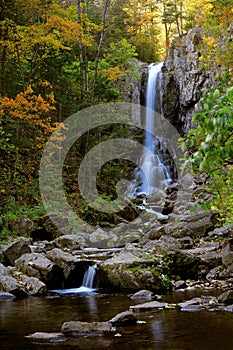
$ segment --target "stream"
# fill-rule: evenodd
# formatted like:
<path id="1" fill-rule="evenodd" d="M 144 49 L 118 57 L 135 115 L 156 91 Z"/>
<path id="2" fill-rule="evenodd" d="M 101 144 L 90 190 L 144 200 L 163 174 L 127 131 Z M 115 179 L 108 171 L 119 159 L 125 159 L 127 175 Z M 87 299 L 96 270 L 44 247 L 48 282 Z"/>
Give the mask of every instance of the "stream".
<path id="1" fill-rule="evenodd" d="M 146 301 L 132 300 L 129 294 L 116 294 L 100 290 L 96 292 L 64 295 L 52 293 L 44 297 L 29 297 L 21 300 L 5 301 L 0 301 L 0 342 L 2 350 L 33 350 L 37 349 L 76 350 L 83 349 L 98 350 L 102 349 L 149 350 L 224 350 L 233 349 L 233 319 L 231 313 L 217 311 L 182 312 L 178 309 L 170 309 L 137 314 L 138 320 L 144 321 L 134 326 L 118 328 L 118 333 L 122 336 L 100 337 L 86 337 L 70 338 L 67 342 L 59 344 L 32 344 L 25 336 L 35 332 L 60 332 L 62 323 L 70 320 L 91 322 L 109 320 L 116 314 L 126 310 L 132 305 Z M 212 295 L 220 294 L 219 291 L 199 290 L 193 291 L 177 291 L 163 296 L 163 301 L 170 302 L 177 302 L 205 294 Z"/>

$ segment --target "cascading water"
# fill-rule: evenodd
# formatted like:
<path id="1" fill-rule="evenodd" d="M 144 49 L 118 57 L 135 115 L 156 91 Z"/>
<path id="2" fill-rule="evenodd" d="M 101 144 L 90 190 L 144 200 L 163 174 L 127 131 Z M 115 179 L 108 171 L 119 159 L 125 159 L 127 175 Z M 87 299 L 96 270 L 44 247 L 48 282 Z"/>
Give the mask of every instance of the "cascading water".
<path id="1" fill-rule="evenodd" d="M 83 279 L 82 286 L 78 288 L 61 289 L 55 290 L 50 291 L 53 292 L 60 294 L 73 294 L 86 293 L 90 293 L 94 291 L 93 285 L 96 273 L 96 265 L 92 265 L 90 266 L 89 266 L 84 275 Z"/>
<path id="2" fill-rule="evenodd" d="M 96 265 L 91 265 L 93 266 L 89 266 L 87 271 L 85 272 L 83 280 L 82 287 L 90 288 L 93 289 L 93 284 L 96 273 Z"/>
<path id="3" fill-rule="evenodd" d="M 161 188 L 163 190 L 170 185 L 172 181 L 169 169 L 166 164 L 165 160 L 166 156 L 166 148 L 163 144 L 163 140 L 159 137 L 155 137 L 155 120 L 156 114 L 154 112 L 161 113 L 161 79 L 163 62 L 156 64 L 151 64 L 148 69 L 147 93 L 146 96 L 146 121 L 145 119 L 146 132 L 144 144 L 145 150 L 141 158 L 141 162 L 140 169 L 136 169 L 136 176 L 139 180 L 140 183 L 134 191 L 133 197 L 143 193 L 147 195 L 151 195 Z"/>

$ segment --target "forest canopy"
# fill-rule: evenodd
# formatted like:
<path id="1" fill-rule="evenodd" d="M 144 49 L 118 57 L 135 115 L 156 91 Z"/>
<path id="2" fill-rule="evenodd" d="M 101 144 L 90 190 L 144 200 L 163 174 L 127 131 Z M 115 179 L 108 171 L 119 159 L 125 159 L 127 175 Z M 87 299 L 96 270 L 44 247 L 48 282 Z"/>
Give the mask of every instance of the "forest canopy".
<path id="1" fill-rule="evenodd" d="M 3 214 L 2 226 L 8 222 L 10 213 L 20 206 L 40 206 L 38 188 L 38 173 L 39 161 L 45 144 L 55 127 L 72 114 L 94 104 L 115 101 L 125 101 L 125 81 L 138 78 L 135 69 L 137 60 L 148 63 L 166 59 L 173 37 L 184 35 L 191 27 L 200 26 L 204 35 L 200 50 L 200 63 L 206 72 L 220 66 L 229 82 L 232 77 L 233 35 L 233 0 L 195 0 L 191 2 L 186 0 L 32 0 L 2 0 L 0 6 L 0 163 L 1 170 L 0 187 L 0 210 Z"/>

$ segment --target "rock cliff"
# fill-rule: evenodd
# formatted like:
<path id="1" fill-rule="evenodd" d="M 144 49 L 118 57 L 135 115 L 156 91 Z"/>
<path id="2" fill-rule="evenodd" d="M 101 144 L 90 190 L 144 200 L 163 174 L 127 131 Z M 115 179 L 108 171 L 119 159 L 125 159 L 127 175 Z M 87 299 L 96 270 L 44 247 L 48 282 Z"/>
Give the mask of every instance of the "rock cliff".
<path id="1" fill-rule="evenodd" d="M 202 89 L 211 87 L 214 83 L 213 77 L 204 72 L 200 65 L 199 60 L 200 53 L 199 50 L 202 39 L 202 34 L 200 26 L 189 30 L 187 34 L 174 39 L 171 45 L 169 53 L 164 63 L 163 72 L 163 111 L 164 115 L 177 129 L 182 135 L 186 134 L 194 125 L 192 125 L 192 116 L 195 111 L 195 106 L 202 94 Z"/>

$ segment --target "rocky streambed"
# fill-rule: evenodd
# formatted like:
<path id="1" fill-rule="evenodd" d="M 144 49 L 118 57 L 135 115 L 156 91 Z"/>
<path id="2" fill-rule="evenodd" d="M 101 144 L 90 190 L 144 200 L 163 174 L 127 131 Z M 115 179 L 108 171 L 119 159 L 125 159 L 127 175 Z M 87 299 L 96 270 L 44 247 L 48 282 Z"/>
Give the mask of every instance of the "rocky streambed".
<path id="1" fill-rule="evenodd" d="M 204 211 L 199 208 L 192 212 L 188 208 L 193 204 L 180 197 L 174 204 L 172 199 L 164 201 L 165 196 L 157 194 L 154 198 L 148 198 L 149 205 L 142 220 L 140 216 L 129 226 L 120 225 L 107 231 L 98 226 L 93 232 L 73 232 L 66 219 L 57 217 L 57 220 L 63 220 L 64 230 L 58 231 L 48 216 L 41 218 L 39 224 L 24 216 L 12 223 L 12 229 L 20 236 L 15 241 L 0 247 L 0 303 L 10 303 L 30 297 L 50 297 L 51 290 L 80 287 L 85 273 L 89 266 L 96 264 L 96 273 L 94 285 L 100 293 L 107 291 L 125 293 L 140 293 L 134 295 L 134 305 L 125 309 L 118 308 L 119 313 L 125 312 L 125 316 L 137 324 L 136 314 L 144 312 L 164 311 L 174 309 L 185 311 L 214 311 L 233 312 L 233 224 L 222 227 L 217 226 L 218 214 L 214 211 Z M 103 319 L 104 324 L 93 324 L 87 319 L 83 325 L 79 319 L 73 318 L 72 323 L 55 330 L 55 335 L 52 329 L 29 337 L 32 341 L 59 342 L 74 336 L 106 335 L 117 336 L 119 324 Z M 175 302 L 167 302 L 165 296 L 167 292 L 191 291 L 195 290 L 195 298 L 190 298 L 184 294 L 182 300 Z M 165 214 L 155 215 L 153 210 L 161 206 L 167 208 Z M 139 304 L 135 302 L 139 296 Z M 84 332 L 86 326 L 89 330 Z M 158 294 L 163 296 L 158 299 Z"/>

